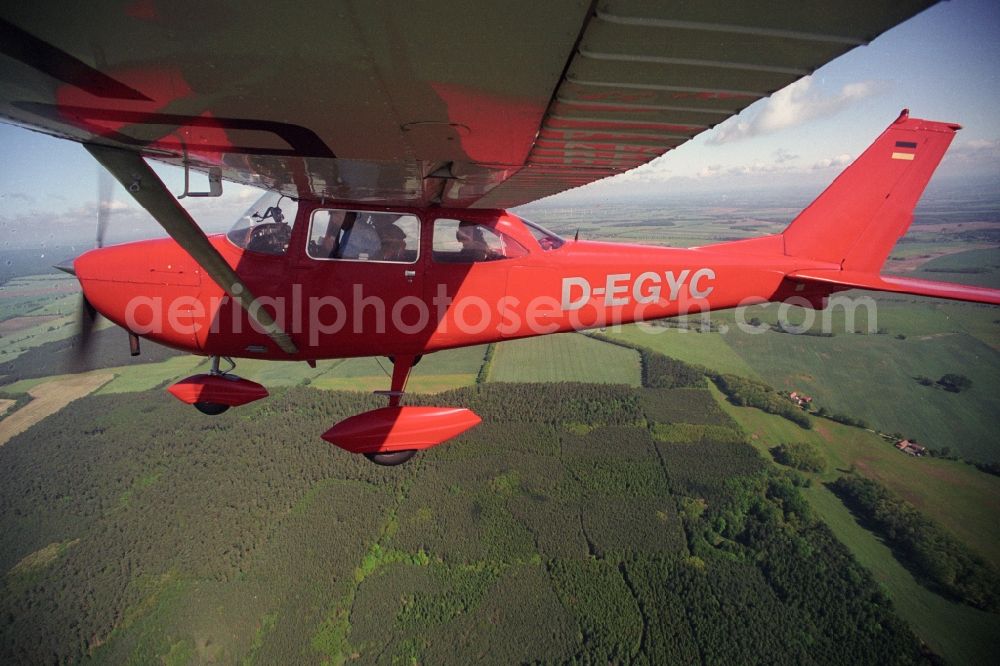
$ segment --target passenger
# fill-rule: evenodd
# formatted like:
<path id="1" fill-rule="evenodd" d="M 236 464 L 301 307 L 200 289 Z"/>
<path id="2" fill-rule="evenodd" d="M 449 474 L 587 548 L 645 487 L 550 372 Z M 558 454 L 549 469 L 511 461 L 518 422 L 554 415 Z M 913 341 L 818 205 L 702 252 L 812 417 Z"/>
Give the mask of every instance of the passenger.
<path id="1" fill-rule="evenodd" d="M 378 233 L 369 219 L 357 220 L 358 213 L 352 212 L 347 214 L 343 226 L 344 231 L 341 236 L 339 258 L 368 260 L 379 259 L 381 251 L 381 240 Z"/>
<path id="2" fill-rule="evenodd" d="M 347 212 L 340 210 L 329 211 L 329 217 L 324 235 L 316 242 L 310 245 L 310 256 L 324 259 L 333 258 L 337 255 L 337 251 L 339 246 L 339 236 L 346 219 Z"/>
<path id="3" fill-rule="evenodd" d="M 406 252 L 406 235 L 404 231 L 394 224 L 388 224 L 382 226 L 379 230 L 381 238 L 381 260 L 401 262 L 407 261 Z"/>

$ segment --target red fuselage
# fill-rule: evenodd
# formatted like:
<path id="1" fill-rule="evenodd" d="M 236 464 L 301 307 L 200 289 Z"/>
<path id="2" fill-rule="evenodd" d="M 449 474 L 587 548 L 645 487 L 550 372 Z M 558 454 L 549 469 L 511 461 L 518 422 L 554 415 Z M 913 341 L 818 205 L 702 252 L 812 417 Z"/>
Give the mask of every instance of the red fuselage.
<path id="1" fill-rule="evenodd" d="M 411 263 L 317 260 L 306 252 L 309 204 L 301 203 L 286 253 L 276 256 L 240 249 L 223 235 L 212 237 L 212 243 L 296 344 L 299 353 L 290 356 L 276 347 L 177 244 L 167 239 L 129 243 L 87 252 L 75 261 L 75 270 L 90 303 L 113 322 L 145 338 L 196 354 L 287 360 L 311 360 L 377 355 L 422 354 L 455 347 L 733 307 L 779 299 L 797 293 L 785 276 L 795 270 L 836 268 L 821 262 L 784 255 L 781 235 L 689 249 L 572 240 L 552 249 L 544 249 L 520 219 L 503 211 L 397 210 L 420 218 L 419 252 Z M 444 217 L 475 221 L 515 240 L 527 252 L 516 257 L 465 264 L 435 261 L 431 245 L 433 220 Z M 808 299 L 823 295 L 797 292 Z"/>

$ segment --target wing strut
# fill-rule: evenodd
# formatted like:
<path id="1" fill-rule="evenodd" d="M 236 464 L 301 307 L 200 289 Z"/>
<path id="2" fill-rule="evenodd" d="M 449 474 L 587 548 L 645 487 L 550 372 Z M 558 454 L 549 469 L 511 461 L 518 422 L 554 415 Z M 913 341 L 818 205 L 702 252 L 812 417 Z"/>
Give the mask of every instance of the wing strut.
<path id="1" fill-rule="evenodd" d="M 212 245 L 204 233 L 144 160 L 138 153 L 92 144 L 84 144 L 85 148 L 119 181 L 138 203 L 152 215 L 172 239 L 178 243 L 233 300 L 246 310 L 249 317 L 286 353 L 295 354 L 298 350 L 290 336 L 278 326 L 268 312 L 260 307 L 252 307 L 256 299 L 236 273 Z"/>

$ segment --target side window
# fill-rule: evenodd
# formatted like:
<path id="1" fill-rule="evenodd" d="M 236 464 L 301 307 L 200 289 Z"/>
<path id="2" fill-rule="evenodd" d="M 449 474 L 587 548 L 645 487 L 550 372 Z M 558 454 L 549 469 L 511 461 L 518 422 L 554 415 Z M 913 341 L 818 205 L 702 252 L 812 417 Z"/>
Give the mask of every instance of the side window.
<path id="1" fill-rule="evenodd" d="M 419 234 L 420 224 L 418 218 L 408 214 L 356 211 L 341 209 L 318 209 L 312 213 L 308 238 L 307 255 L 315 259 L 339 259 L 343 260 L 412 263 L 417 260 L 419 252 Z"/>
<path id="2" fill-rule="evenodd" d="M 433 234 L 433 258 L 436 262 L 451 263 L 472 263 L 513 258 L 526 255 L 527 251 L 515 240 L 494 230 L 488 226 L 472 222 L 446 218 L 440 218 L 434 221 Z"/>

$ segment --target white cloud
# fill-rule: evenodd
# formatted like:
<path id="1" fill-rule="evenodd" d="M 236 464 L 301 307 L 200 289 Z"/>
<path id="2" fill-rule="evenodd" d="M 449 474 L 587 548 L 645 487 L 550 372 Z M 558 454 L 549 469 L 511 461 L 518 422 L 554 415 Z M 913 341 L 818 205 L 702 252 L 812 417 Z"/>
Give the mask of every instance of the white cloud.
<path id="1" fill-rule="evenodd" d="M 849 165 L 853 160 L 852 156 L 845 153 L 831 158 L 827 158 L 816 161 L 811 168 L 814 170 L 819 170 L 831 168 L 836 168 L 840 169 Z"/>
<path id="2" fill-rule="evenodd" d="M 775 93 L 749 118 L 734 117 L 719 125 L 705 143 L 712 145 L 718 145 L 752 137 L 771 133 L 818 118 L 833 115 L 852 104 L 879 92 L 880 85 L 872 80 L 844 85 L 836 94 L 827 94 L 813 86 L 813 77 L 807 76 Z"/>
<path id="3" fill-rule="evenodd" d="M 239 188 L 237 198 L 244 200 L 250 199 L 255 200 L 262 195 L 263 191 L 257 188 L 246 186 L 229 184 L 230 186 Z"/>
<path id="4" fill-rule="evenodd" d="M 950 148 L 944 157 L 956 160 L 995 160 L 1000 157 L 1000 140 L 976 139 L 978 140 L 960 141 L 956 141 Z"/>
<path id="5" fill-rule="evenodd" d="M 100 202 L 100 207 L 107 211 L 119 211 L 132 208 L 133 207 L 123 201 L 115 200 L 106 201 Z"/>
<path id="6" fill-rule="evenodd" d="M 36 203 L 36 199 L 32 196 L 25 193 L 19 192 L 13 192 L 15 193 L 0 194 L 0 198 L 6 198 L 11 200 L 20 201 L 30 205 Z"/>
<path id="7" fill-rule="evenodd" d="M 773 152 L 773 158 L 775 163 L 780 164 L 792 161 L 798 159 L 799 155 L 793 154 L 783 148 L 780 148 Z"/>
<path id="8" fill-rule="evenodd" d="M 671 169 L 667 168 L 667 159 L 671 156 L 669 152 L 654 159 L 647 163 L 626 172 L 615 175 L 600 182 L 615 183 L 661 183 L 669 179 L 675 172 Z"/>

